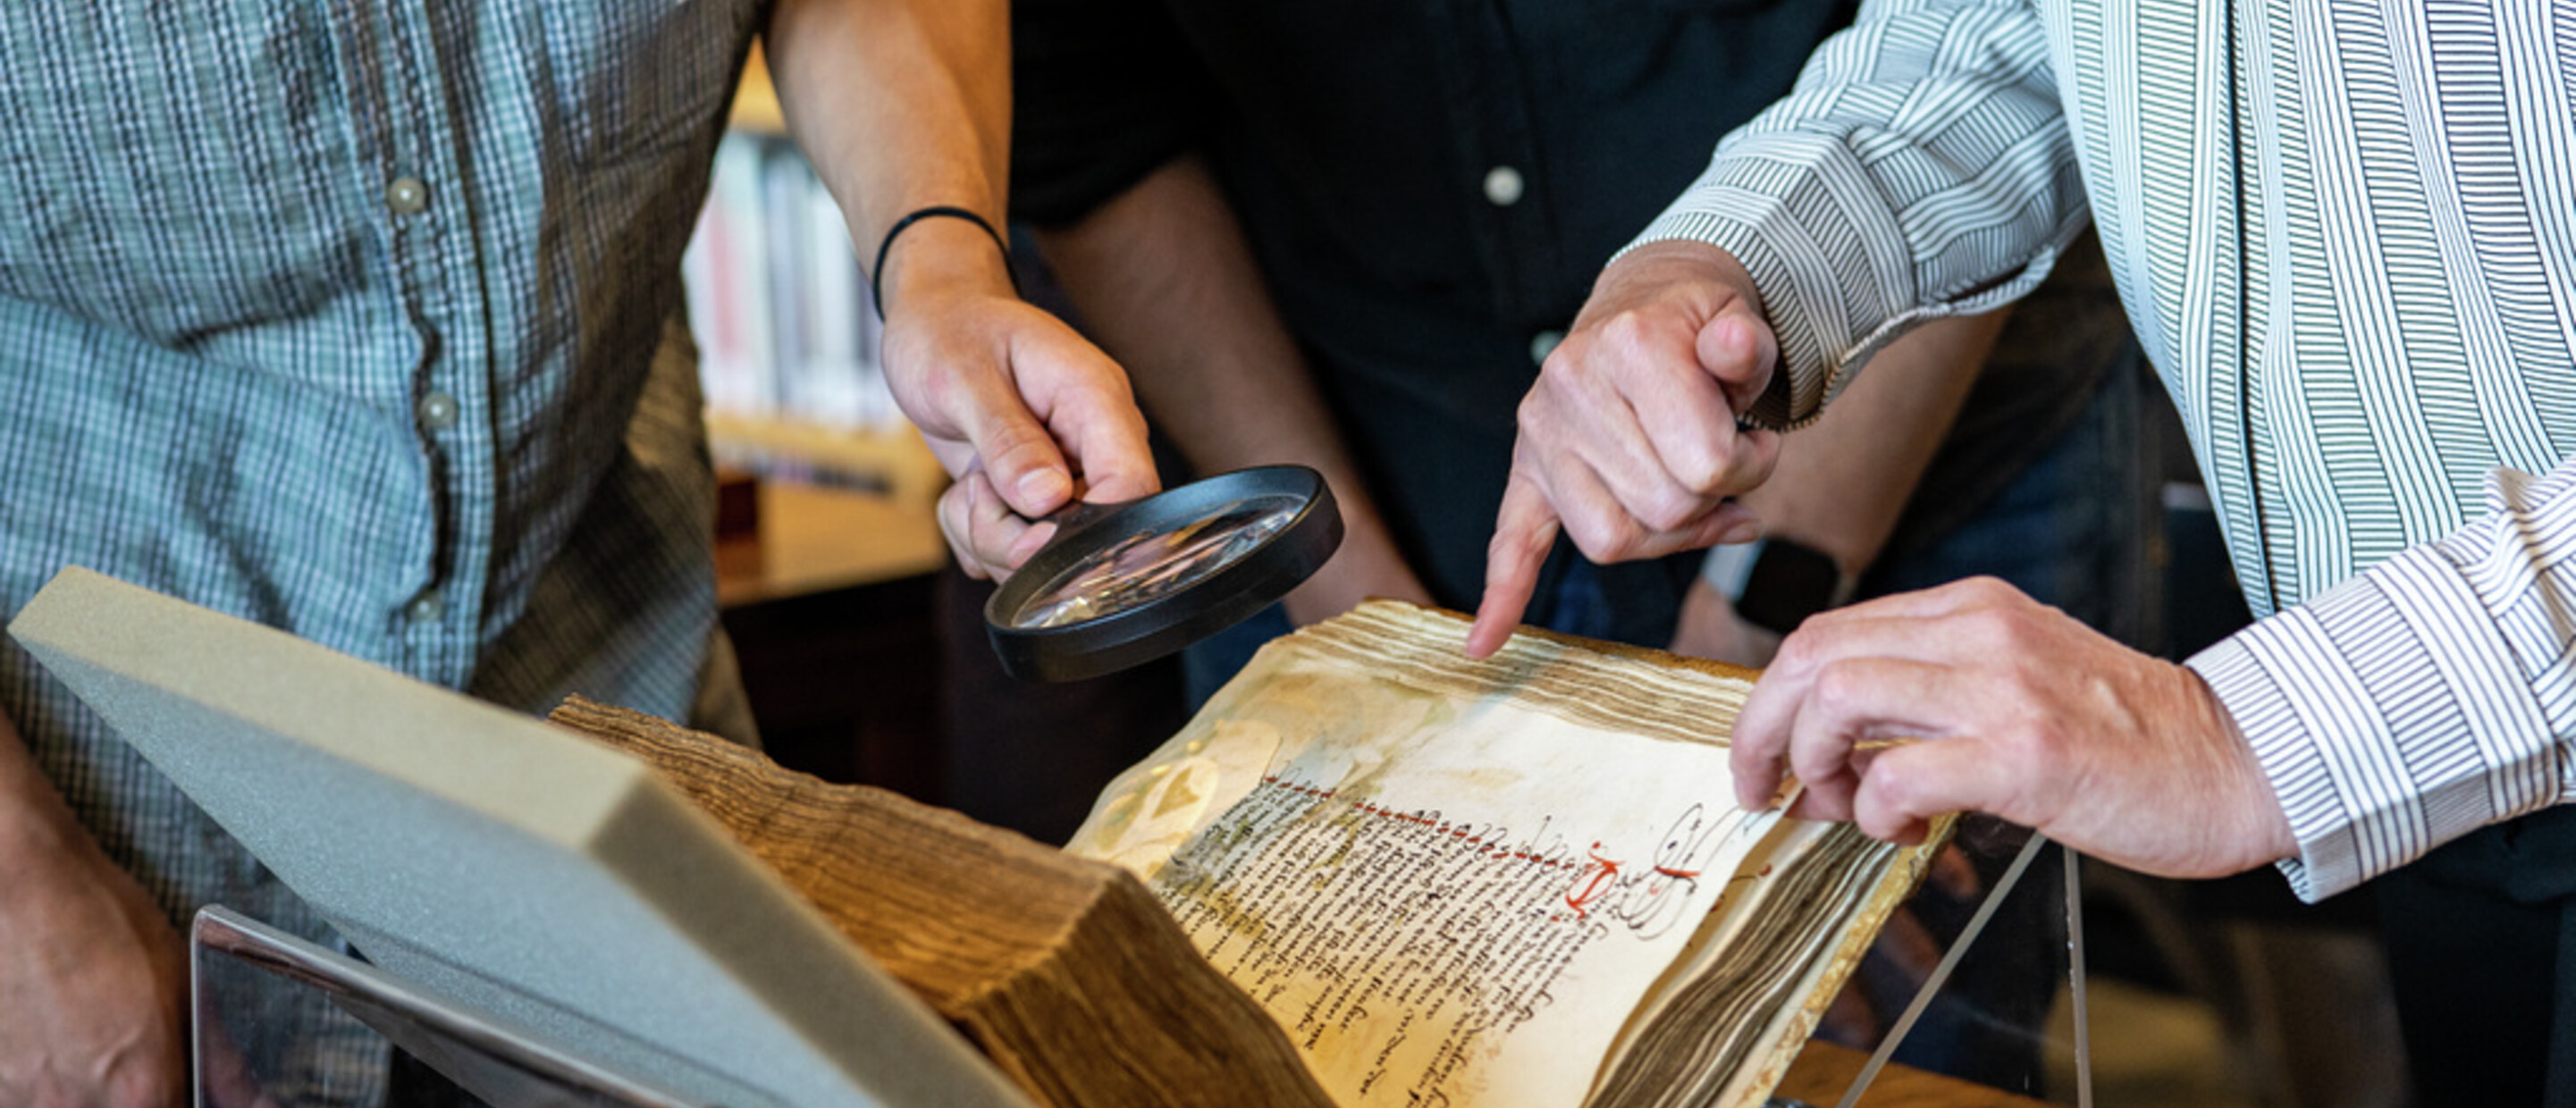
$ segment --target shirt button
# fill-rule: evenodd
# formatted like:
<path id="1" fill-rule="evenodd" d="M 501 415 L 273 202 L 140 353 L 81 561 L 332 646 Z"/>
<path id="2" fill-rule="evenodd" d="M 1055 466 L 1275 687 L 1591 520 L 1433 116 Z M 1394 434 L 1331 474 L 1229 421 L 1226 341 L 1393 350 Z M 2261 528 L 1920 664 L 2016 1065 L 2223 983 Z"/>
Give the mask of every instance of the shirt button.
<path id="1" fill-rule="evenodd" d="M 385 192 L 385 204 L 396 215 L 405 216 L 416 215 L 425 210 L 428 204 L 429 194 L 427 186 L 417 178 L 407 176 L 393 180 Z"/>
<path id="2" fill-rule="evenodd" d="M 1508 166 L 1497 166 L 1488 171 L 1483 180 L 1483 193 L 1494 206 L 1507 207 L 1514 205 L 1524 195 L 1525 183 L 1520 171 Z"/>
<path id="3" fill-rule="evenodd" d="M 411 622 L 423 624 L 435 623 L 443 619 L 445 612 L 444 602 L 435 595 L 423 595 L 411 602 L 406 609 L 406 614 Z"/>
<path id="4" fill-rule="evenodd" d="M 1564 338 L 1564 332 L 1553 330 L 1540 331 L 1532 337 L 1529 346 L 1529 354 L 1534 365 L 1543 365 L 1547 358 Z"/>
<path id="5" fill-rule="evenodd" d="M 459 414 L 459 405 L 452 396 L 440 391 L 431 391 L 418 402 L 416 413 L 420 423 L 427 428 L 434 431 L 449 429 L 456 424 Z"/>

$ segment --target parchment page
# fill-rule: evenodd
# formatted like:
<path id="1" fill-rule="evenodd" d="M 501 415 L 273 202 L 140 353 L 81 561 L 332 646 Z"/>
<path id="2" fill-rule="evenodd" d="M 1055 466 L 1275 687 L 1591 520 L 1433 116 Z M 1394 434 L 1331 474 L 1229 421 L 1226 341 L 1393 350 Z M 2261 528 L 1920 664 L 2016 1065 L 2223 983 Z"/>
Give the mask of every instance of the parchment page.
<path id="1" fill-rule="evenodd" d="M 1201 951 L 1279 1021 L 1326 1089 L 1345 1105 L 1569 1106 L 1581 1102 L 1622 1023 L 1676 956 L 1775 814 L 1747 815 L 1729 803 L 1724 746 L 1612 729 L 1524 702 L 1510 681 L 1479 694 L 1474 683 L 1408 684 L 1368 658 L 1315 649 L 1267 655 L 1156 758 L 1111 789 L 1073 849 L 1130 864 L 1165 901 Z M 1197 830 L 1177 839 L 1173 821 L 1186 818 Z"/>

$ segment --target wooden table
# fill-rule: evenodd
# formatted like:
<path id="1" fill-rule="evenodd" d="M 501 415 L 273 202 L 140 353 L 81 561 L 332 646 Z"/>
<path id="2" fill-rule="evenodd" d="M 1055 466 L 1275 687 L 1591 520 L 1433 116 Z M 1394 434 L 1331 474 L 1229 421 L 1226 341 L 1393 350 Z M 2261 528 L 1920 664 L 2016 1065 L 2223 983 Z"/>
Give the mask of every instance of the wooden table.
<path id="1" fill-rule="evenodd" d="M 758 487 L 758 536 L 720 541 L 716 551 L 719 602 L 733 608 L 934 574 L 946 561 L 947 549 L 928 501 L 779 481 L 763 481 Z"/>
<path id="2" fill-rule="evenodd" d="M 1860 1103 L 1860 1108 L 2043 1108 L 2044 1102 L 1964 1081 L 1890 1064 L 1879 1073 Z M 1807 1102 L 1820 1108 L 1834 1108 L 1867 1060 L 1867 1054 L 1821 1041 L 1810 1041 L 1773 1095 Z"/>

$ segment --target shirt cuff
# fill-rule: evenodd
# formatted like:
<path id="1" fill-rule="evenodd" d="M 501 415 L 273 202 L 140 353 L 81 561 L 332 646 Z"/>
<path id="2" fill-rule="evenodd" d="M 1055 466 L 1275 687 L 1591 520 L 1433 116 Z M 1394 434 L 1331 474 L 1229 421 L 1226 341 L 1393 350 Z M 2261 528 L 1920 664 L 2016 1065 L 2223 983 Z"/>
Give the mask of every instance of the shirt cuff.
<path id="1" fill-rule="evenodd" d="M 2487 824 L 2543 807 L 2555 800 L 2556 749 L 2528 681 L 2456 566 L 2430 546 L 2412 549 L 2298 607 L 2289 608 L 2192 657 L 2186 664 L 2204 679 L 2249 741 L 2298 841 L 2299 855 L 2278 864 L 2297 895 L 2311 903 L 2342 892 Z"/>
<path id="2" fill-rule="evenodd" d="M 1865 361 L 1919 322 L 1993 310 L 2017 299 L 2041 283 L 2056 262 L 2058 246 L 2046 247 L 2019 270 L 1958 297 L 1921 296 L 1908 237 L 1854 155 L 1841 144 L 1812 134 L 1779 132 L 1731 136 L 1708 172 L 1620 253 L 1673 239 L 1701 242 L 1727 250 L 1751 275 L 1782 354 L 1769 389 L 1745 415 L 1759 425 L 1788 430 L 1811 423 Z"/>

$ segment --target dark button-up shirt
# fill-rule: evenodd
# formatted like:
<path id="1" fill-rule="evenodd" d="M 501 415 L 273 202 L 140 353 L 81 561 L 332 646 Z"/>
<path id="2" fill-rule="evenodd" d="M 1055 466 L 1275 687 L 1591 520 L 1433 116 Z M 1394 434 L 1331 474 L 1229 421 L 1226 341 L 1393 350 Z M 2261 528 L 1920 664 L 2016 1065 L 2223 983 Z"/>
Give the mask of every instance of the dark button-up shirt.
<path id="1" fill-rule="evenodd" d="M 1809 51 L 1852 15 L 1845 0 L 1019 0 L 1014 213 L 1041 225 L 1071 222 L 1182 152 L 1206 152 L 1239 211 L 1279 306 L 1313 366 L 1405 553 L 1441 602 L 1471 607 L 1482 587 L 1484 550 L 1507 475 L 1516 408 L 1545 352 L 1578 311 L 1601 267 L 1700 173 L 1718 138 L 1788 91 Z M 1609 620 L 1591 629 L 1638 642 L 1667 638 L 1681 580 L 1670 566 L 1630 565 L 1602 571 Z M 2046 439 L 2025 422 L 2019 437 Z"/>

